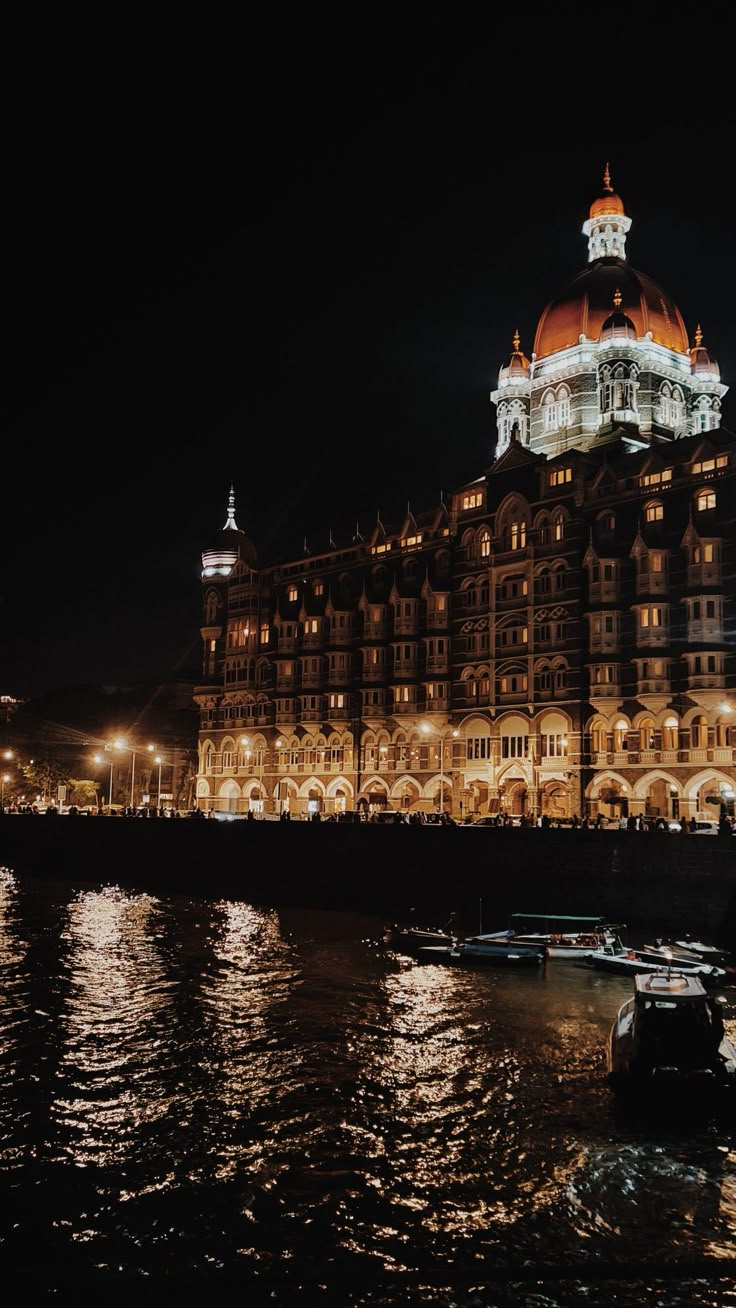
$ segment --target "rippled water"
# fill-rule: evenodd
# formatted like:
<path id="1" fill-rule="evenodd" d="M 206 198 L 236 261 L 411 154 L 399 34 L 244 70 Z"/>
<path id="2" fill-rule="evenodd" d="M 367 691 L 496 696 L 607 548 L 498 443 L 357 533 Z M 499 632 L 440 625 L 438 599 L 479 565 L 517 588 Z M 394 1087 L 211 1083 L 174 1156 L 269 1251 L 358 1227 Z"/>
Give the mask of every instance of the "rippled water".
<path id="1" fill-rule="evenodd" d="M 112 887 L 79 889 L 0 873 L 0 1266 L 22 1271 L 33 1290 L 158 1299 L 166 1292 L 244 1291 L 250 1304 L 461 1305 L 721 1305 L 736 1304 L 736 1155 L 733 1137 L 722 1124 L 686 1132 L 642 1126 L 618 1116 L 604 1078 L 604 1044 L 611 1020 L 631 986 L 625 978 L 601 977 L 562 961 L 537 971 L 459 970 L 419 966 L 392 952 L 382 940 L 382 923 L 365 916 L 256 908 L 246 903 L 153 897 Z"/>

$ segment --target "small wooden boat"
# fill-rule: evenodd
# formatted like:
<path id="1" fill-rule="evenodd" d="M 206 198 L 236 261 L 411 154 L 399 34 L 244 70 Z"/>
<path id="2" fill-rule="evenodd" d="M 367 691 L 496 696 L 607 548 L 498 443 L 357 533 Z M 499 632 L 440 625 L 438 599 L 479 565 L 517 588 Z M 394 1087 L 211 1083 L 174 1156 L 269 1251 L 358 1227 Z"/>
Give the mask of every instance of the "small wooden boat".
<path id="1" fill-rule="evenodd" d="M 736 1048 L 725 1034 L 720 1001 L 706 994 L 700 978 L 669 969 L 636 976 L 634 994 L 620 1009 L 611 1029 L 608 1046 L 608 1071 L 610 1083 L 616 1092 L 642 1098 L 651 1096 L 650 1106 L 666 1107 L 669 1098 L 682 1091 L 698 1094 L 727 1089 L 732 1093 L 736 1083 Z"/>

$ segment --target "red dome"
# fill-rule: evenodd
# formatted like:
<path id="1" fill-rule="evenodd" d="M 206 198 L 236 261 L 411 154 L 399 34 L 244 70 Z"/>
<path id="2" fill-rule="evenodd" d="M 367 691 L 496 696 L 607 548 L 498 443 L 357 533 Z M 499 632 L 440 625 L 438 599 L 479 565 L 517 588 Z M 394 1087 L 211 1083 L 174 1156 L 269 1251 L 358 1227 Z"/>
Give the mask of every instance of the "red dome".
<path id="1" fill-rule="evenodd" d="M 627 317 L 631 320 L 638 336 L 643 337 L 649 330 L 657 343 L 683 353 L 688 353 L 689 343 L 683 320 L 674 301 L 649 278 L 630 267 L 625 261 L 615 258 L 603 258 L 595 261 L 576 277 L 562 293 L 548 304 L 539 321 L 533 351 L 540 358 L 577 344 L 582 333 L 590 340 L 600 340 L 602 327 L 610 315 L 614 294 L 620 290 Z"/>
<path id="2" fill-rule="evenodd" d="M 614 192 L 608 192 L 595 199 L 591 205 L 589 215 L 591 219 L 604 215 L 624 215 L 625 213 L 623 202 L 619 196 Z"/>

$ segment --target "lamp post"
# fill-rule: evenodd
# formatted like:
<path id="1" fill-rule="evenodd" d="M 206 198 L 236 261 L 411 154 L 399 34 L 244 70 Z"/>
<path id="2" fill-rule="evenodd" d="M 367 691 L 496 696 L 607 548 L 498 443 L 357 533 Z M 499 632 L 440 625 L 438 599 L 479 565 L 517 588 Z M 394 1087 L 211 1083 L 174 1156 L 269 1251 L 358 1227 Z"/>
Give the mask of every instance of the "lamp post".
<path id="1" fill-rule="evenodd" d="M 433 731 L 439 736 L 440 746 L 440 794 L 439 811 L 444 813 L 444 742 L 446 737 L 456 738 L 460 735 L 458 729 L 454 728 L 444 732 L 438 728 L 426 723 L 422 723 L 420 729 L 425 735 Z"/>
<path id="2" fill-rule="evenodd" d="M 117 750 L 126 751 L 131 754 L 131 778 L 130 807 L 134 810 L 135 778 L 135 763 L 137 753 L 144 752 L 128 744 L 126 740 L 118 738 L 113 742 L 111 746 L 106 745 L 105 750 L 112 748 Z M 152 753 L 155 751 L 155 745 L 149 744 L 146 748 L 147 752 Z"/>
<path id="3" fill-rule="evenodd" d="M 161 800 L 161 769 L 163 761 L 162 757 L 160 755 L 156 755 L 154 761 L 158 766 L 158 779 L 157 802 L 157 811 L 160 810 Z"/>
<path id="4" fill-rule="evenodd" d="M 11 778 L 10 774 L 4 773 L 2 776 L 0 787 L 0 809 L 4 808 L 4 791 L 6 783 L 10 782 Z"/>
<path id="5" fill-rule="evenodd" d="M 114 758 L 109 760 L 110 773 L 109 782 L 109 791 L 108 810 L 111 814 L 113 787 L 113 780 Z M 101 755 L 97 754 L 94 757 L 94 761 L 98 764 L 109 761 L 103 759 Z"/>

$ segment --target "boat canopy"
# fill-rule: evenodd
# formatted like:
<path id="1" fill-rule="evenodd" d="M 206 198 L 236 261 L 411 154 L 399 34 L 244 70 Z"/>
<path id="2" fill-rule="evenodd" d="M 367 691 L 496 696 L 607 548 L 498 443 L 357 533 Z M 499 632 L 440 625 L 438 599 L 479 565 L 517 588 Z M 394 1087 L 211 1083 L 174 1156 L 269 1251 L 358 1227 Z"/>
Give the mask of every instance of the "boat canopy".
<path id="1" fill-rule="evenodd" d="M 553 915 L 547 914 L 516 913 L 511 915 L 511 921 L 533 921 L 549 923 L 559 922 L 601 925 L 606 924 L 606 918 L 602 916 Z"/>

